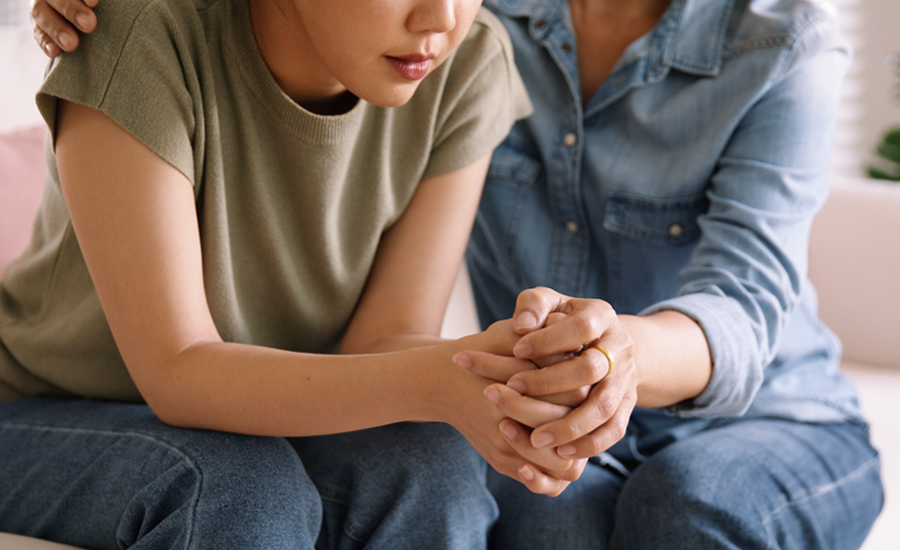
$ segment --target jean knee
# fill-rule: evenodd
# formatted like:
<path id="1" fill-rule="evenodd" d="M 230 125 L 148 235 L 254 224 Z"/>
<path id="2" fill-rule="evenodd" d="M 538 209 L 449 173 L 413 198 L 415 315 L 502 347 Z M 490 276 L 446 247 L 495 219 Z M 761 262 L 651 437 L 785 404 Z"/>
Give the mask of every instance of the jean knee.
<path id="1" fill-rule="evenodd" d="M 733 456 L 703 456 L 690 451 L 683 452 L 670 448 L 662 451 L 636 469 L 625 484 L 616 507 L 615 525 L 610 542 L 610 548 L 714 548 L 737 547 L 746 549 L 766 547 L 767 536 L 761 521 L 764 510 L 754 508 L 758 503 L 744 491 L 751 490 L 744 482 L 758 478 L 754 464 L 742 459 L 737 451 Z"/>
<path id="2" fill-rule="evenodd" d="M 405 423 L 356 432 L 291 440 L 321 494 L 325 507 L 324 537 L 333 543 L 340 538 L 351 539 L 345 547 L 379 546 L 386 543 L 392 548 L 477 548 L 485 546 L 487 532 L 497 516 L 497 507 L 486 486 L 487 465 L 462 436 L 449 425 L 429 423 Z"/>
<path id="3" fill-rule="evenodd" d="M 138 549 L 206 547 L 223 549 L 240 548 L 312 548 L 321 522 L 321 500 L 294 451 L 284 439 L 251 437 L 217 432 L 174 428 L 161 423 L 146 406 L 75 399 L 30 398 L 0 406 L 0 456 L 5 456 L 0 495 L 0 524 L 11 531 L 92 548 L 132 547 Z"/>
<path id="4" fill-rule="evenodd" d="M 117 533 L 118 540 L 127 545 L 140 543 L 139 548 L 168 548 L 175 537 L 182 537 L 186 545 L 193 543 L 212 548 L 313 548 L 321 523 L 321 500 L 295 452 L 284 439 L 256 437 L 196 430 L 186 430 L 173 439 L 163 436 L 156 444 L 159 469 L 155 476 L 134 495 L 124 512 Z M 167 524 L 180 525 L 173 531 L 165 528 L 154 530 Z"/>
<path id="5" fill-rule="evenodd" d="M 407 488 L 433 494 L 487 492 L 485 485 L 487 466 L 478 454 L 456 430 L 444 424 L 428 423 L 404 423 L 355 432 L 291 440 L 312 478 L 320 488 L 340 490 L 349 484 L 357 485 L 372 483 L 382 487 Z"/>
<path id="6" fill-rule="evenodd" d="M 880 487 L 878 460 L 859 427 L 852 424 L 819 425 L 762 419 L 737 422 L 678 441 L 655 454 L 635 470 L 624 487 L 618 503 L 611 548 L 627 548 L 856 548 L 862 542 L 881 505 L 873 495 Z"/>

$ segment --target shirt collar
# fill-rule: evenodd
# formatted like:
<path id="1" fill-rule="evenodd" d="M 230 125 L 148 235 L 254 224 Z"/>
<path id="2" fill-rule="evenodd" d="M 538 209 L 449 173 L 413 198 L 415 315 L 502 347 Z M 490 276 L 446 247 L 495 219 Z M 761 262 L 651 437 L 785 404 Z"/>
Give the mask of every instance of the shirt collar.
<path id="1" fill-rule="evenodd" d="M 649 43 L 652 62 L 647 65 L 656 68 L 656 77 L 661 77 L 667 70 L 660 71 L 660 67 L 677 69 L 684 72 L 704 76 L 716 76 L 721 66 L 727 28 L 734 0 L 673 0 L 669 8 L 651 33 Z M 530 17 L 533 36 L 539 39 L 543 29 L 548 28 L 561 17 L 566 7 L 566 0 L 485 0 L 485 4 L 510 17 Z M 540 19 L 544 21 L 535 26 Z"/>
<path id="2" fill-rule="evenodd" d="M 674 0 L 664 19 L 671 13 L 677 17 L 677 26 L 671 31 L 674 35 L 672 49 L 671 66 L 681 71 L 702 76 L 714 76 L 718 74 L 721 67 L 727 31 L 734 0 Z"/>

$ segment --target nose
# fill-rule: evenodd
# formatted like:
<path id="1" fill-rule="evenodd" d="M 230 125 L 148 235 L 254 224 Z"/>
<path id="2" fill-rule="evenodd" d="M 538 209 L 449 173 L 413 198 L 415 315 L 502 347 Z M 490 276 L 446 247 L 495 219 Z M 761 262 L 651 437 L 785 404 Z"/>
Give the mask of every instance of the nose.
<path id="1" fill-rule="evenodd" d="M 421 0 L 412 11 L 407 21 L 407 26 L 410 32 L 417 33 L 425 32 L 436 33 L 446 33 L 453 29 L 456 25 L 456 12 L 454 0 Z"/>

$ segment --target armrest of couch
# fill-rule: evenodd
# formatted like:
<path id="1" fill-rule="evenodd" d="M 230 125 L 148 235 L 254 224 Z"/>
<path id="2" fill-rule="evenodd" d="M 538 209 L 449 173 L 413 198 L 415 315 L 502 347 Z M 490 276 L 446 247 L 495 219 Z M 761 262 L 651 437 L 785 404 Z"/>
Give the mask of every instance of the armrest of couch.
<path id="1" fill-rule="evenodd" d="M 814 221 L 811 237 L 809 275 L 819 295 L 819 311 L 822 319 L 843 341 L 845 359 L 874 365 L 900 367 L 900 241 L 900 184 L 866 179 L 839 178 L 833 181 L 831 193 L 825 205 Z"/>

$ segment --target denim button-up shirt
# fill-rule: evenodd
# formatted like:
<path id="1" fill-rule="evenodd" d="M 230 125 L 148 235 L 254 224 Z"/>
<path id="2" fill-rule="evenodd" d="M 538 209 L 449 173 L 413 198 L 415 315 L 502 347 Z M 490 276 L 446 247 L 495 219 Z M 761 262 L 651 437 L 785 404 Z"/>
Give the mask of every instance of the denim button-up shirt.
<path id="1" fill-rule="evenodd" d="M 565 294 L 605 299 L 620 313 L 645 315 L 662 310 L 677 310 L 696 320 L 706 333 L 714 365 L 711 382 L 702 394 L 665 412 L 635 411 L 634 419 L 756 415 L 808 421 L 838 421 L 859 417 L 853 386 L 837 372 L 841 343 L 817 317 L 816 295 L 807 277 L 807 250 L 811 221 L 828 194 L 827 166 L 842 77 L 849 63 L 849 49 L 828 13 L 814 1 L 674 0 L 654 29 L 629 46 L 608 78 L 585 103 L 581 98 L 575 43 L 566 0 L 488 0 L 484 3 L 499 15 L 511 34 L 519 67 L 534 104 L 535 114 L 518 124 L 495 152 L 467 258 L 482 324 L 511 316 L 520 290 L 544 284 Z"/>

